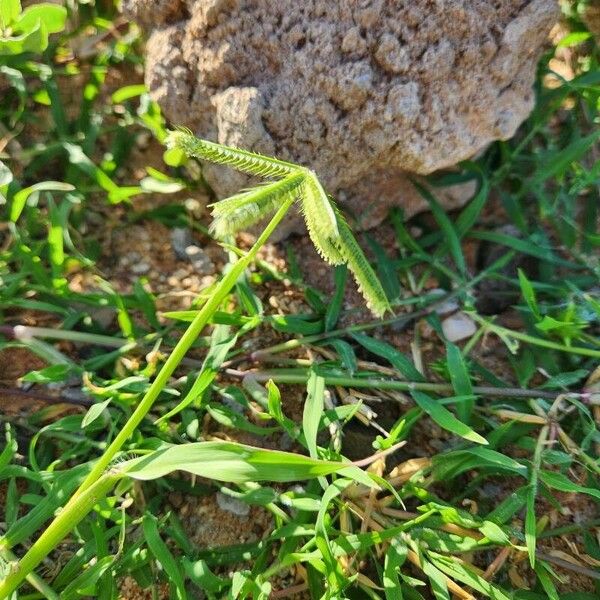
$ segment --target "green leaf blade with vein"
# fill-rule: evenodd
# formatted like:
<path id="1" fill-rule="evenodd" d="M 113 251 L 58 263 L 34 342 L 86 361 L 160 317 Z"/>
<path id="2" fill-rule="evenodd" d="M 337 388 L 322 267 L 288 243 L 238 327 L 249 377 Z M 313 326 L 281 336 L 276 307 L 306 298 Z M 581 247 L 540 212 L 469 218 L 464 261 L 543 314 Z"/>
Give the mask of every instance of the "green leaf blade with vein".
<path id="1" fill-rule="evenodd" d="M 418 406 L 436 422 L 439 426 L 468 440 L 479 444 L 486 445 L 488 444 L 487 440 L 473 430 L 467 425 L 458 419 L 447 409 L 443 405 L 421 392 L 414 390 L 411 394 Z"/>
<path id="2" fill-rule="evenodd" d="M 175 446 L 165 445 L 149 455 L 134 459 L 119 465 L 119 469 L 127 476 L 140 480 L 149 480 L 158 478 L 179 470 L 218 481 L 237 483 L 268 481 L 277 482 L 289 482 L 315 478 L 337 473 L 371 487 L 378 487 L 364 471 L 350 463 L 319 460 L 288 452 L 262 449 L 232 442 L 211 441 L 185 444 Z"/>

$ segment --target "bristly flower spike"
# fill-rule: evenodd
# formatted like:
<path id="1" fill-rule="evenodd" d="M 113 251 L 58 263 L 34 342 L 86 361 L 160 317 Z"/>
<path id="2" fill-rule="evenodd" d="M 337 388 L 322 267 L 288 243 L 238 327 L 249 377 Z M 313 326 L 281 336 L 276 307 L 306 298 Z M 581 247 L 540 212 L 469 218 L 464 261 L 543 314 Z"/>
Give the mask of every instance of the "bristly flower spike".
<path id="1" fill-rule="evenodd" d="M 390 308 L 387 298 L 378 278 L 334 203 L 327 195 L 315 173 L 309 169 L 292 163 L 197 138 L 188 129 L 180 128 L 168 134 L 167 147 L 181 149 L 189 156 L 215 163 L 229 166 L 247 174 L 274 180 L 247 190 L 212 205 L 213 222 L 210 229 L 217 238 L 222 238 L 254 225 L 275 211 L 282 203 L 291 198 L 300 202 L 300 208 L 305 220 L 310 238 L 321 257 L 331 265 L 347 264 L 370 310 L 377 316 L 382 317 Z"/>

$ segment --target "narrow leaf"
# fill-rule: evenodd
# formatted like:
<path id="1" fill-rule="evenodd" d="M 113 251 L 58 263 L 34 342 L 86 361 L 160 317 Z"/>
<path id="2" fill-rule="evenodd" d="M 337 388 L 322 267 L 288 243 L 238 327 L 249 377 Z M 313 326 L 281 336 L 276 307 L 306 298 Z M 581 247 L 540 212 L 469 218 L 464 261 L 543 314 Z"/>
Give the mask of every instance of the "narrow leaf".
<path id="1" fill-rule="evenodd" d="M 414 390 L 411 394 L 418 406 L 436 422 L 442 428 L 473 442 L 486 445 L 488 442 L 464 423 L 456 418 L 452 413 L 441 404 L 420 391 Z"/>

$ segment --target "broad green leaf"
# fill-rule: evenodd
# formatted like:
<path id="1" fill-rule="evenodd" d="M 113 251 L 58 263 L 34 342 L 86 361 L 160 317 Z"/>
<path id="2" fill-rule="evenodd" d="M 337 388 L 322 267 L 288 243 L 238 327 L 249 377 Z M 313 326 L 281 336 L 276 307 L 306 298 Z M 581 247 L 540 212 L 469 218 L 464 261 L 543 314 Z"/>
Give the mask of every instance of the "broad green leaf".
<path id="1" fill-rule="evenodd" d="M 424 381 L 423 377 L 410 360 L 402 353 L 386 342 L 373 338 L 361 333 L 352 333 L 351 337 L 362 346 L 370 352 L 388 361 L 405 378 L 410 381 Z"/>
<path id="2" fill-rule="evenodd" d="M 468 368 L 460 350 L 456 345 L 450 342 L 446 342 L 447 365 L 454 390 L 457 396 L 473 396 L 473 389 L 470 378 Z M 468 400 L 459 403 L 456 408 L 459 419 L 466 423 L 470 422 L 472 413 L 474 406 L 474 400 Z"/>
<path id="3" fill-rule="evenodd" d="M 12 222 L 16 222 L 21 214 L 25 206 L 28 199 L 33 193 L 43 191 L 58 191 L 63 192 L 72 191 L 75 189 L 73 185 L 56 181 L 44 181 L 25 188 L 17 192 L 14 196 L 11 204 L 9 217 Z"/>
<path id="4" fill-rule="evenodd" d="M 0 471 L 2 471 L 5 467 L 11 463 L 18 449 L 18 445 L 12 429 L 10 423 L 5 423 L 5 434 L 6 444 L 4 448 L 0 454 Z"/>
<path id="5" fill-rule="evenodd" d="M 600 500 L 600 490 L 593 488 L 581 486 L 572 482 L 564 474 L 557 472 L 552 472 L 542 470 L 539 475 L 542 482 L 549 487 L 563 492 L 578 493 L 586 494 Z"/>
<path id="6" fill-rule="evenodd" d="M 392 538 L 385 554 L 383 573 L 382 580 L 385 591 L 386 600 L 403 600 L 403 596 L 400 585 L 398 574 L 399 569 L 404 563 L 406 559 L 408 549 L 405 543 L 399 538 Z"/>
<path id="7" fill-rule="evenodd" d="M 209 404 L 205 406 L 207 411 L 215 421 L 226 427 L 234 428 L 242 431 L 246 431 L 258 435 L 269 435 L 280 429 L 278 427 L 262 427 L 251 422 L 243 415 L 238 413 L 223 405 L 219 404 Z"/>
<path id="8" fill-rule="evenodd" d="M 324 407 L 325 379 L 311 370 L 307 384 L 307 396 L 304 407 L 303 416 L 303 429 L 306 441 L 307 448 L 311 457 L 318 458 L 317 445 L 317 438 L 320 422 Z"/>
<path id="9" fill-rule="evenodd" d="M 459 238 L 457 231 L 448 216 L 432 193 L 424 186 L 414 180 L 410 180 L 419 192 L 428 203 L 435 219 L 440 227 L 448 245 L 449 251 L 459 272 L 464 276 L 468 274 Z"/>
<path id="10" fill-rule="evenodd" d="M 142 190 L 147 193 L 172 194 L 180 191 L 186 187 L 184 182 L 178 180 L 166 181 L 160 180 L 150 176 L 146 176 L 139 182 Z"/>
<path id="11" fill-rule="evenodd" d="M 62 31 L 64 27 L 67 15 L 67 11 L 65 7 L 54 4 L 41 2 L 27 7 L 16 21 L 14 25 L 15 30 L 26 33 L 32 29 L 39 23 L 43 25 L 48 34 L 56 33 Z"/>
<path id="12" fill-rule="evenodd" d="M 398 272 L 395 262 L 387 253 L 381 244 L 371 236 L 367 235 L 367 239 L 375 258 L 377 274 L 388 299 L 394 301 L 400 297 L 401 289 Z"/>
<path id="13" fill-rule="evenodd" d="M 510 540 L 508 536 L 497 524 L 492 521 L 486 520 L 479 528 L 480 532 L 490 541 L 495 544 L 504 545 L 510 545 Z"/>
<path id="14" fill-rule="evenodd" d="M 478 219 L 480 214 L 484 207 L 489 195 L 490 189 L 490 184 L 489 179 L 484 172 L 480 169 L 478 165 L 474 163 L 467 163 L 467 166 L 476 172 L 481 183 L 475 196 L 462 211 L 456 220 L 455 227 L 459 237 L 460 238 L 464 237 L 469 230 L 474 226 Z"/>
<path id="15" fill-rule="evenodd" d="M 187 600 L 187 594 L 185 588 L 183 575 L 177 562 L 167 546 L 161 538 L 159 531 L 156 517 L 147 513 L 142 520 L 144 536 L 149 549 L 153 556 L 161 565 L 167 575 L 170 584 L 171 592 L 170 597 L 179 600 Z"/>
<path id="16" fill-rule="evenodd" d="M 88 596 L 89 592 L 95 591 L 96 585 L 104 573 L 106 573 L 115 561 L 115 556 L 105 556 L 100 558 L 94 563 L 88 566 L 63 589 L 60 595 L 60 600 L 75 600 L 84 596 Z"/>
<path id="17" fill-rule="evenodd" d="M 219 577 L 212 572 L 205 561 L 200 559 L 192 562 L 188 557 L 183 557 L 183 565 L 188 578 L 203 590 L 212 594 L 216 594 L 220 592 L 222 588 L 228 584 L 228 579 Z"/>
<path id="18" fill-rule="evenodd" d="M 566 35 L 560 40 L 556 46 L 557 48 L 574 46 L 586 41 L 593 37 L 592 33 L 585 31 L 575 31 Z"/>
<path id="19" fill-rule="evenodd" d="M 433 466 L 433 472 L 436 479 L 441 481 L 447 479 L 455 477 L 468 470 L 482 468 L 490 468 L 516 474 L 522 476 L 527 476 L 527 468 L 515 460 L 491 449 L 479 447 L 472 448 L 445 453 L 434 456 L 432 460 Z"/>
<path id="20" fill-rule="evenodd" d="M 535 568 L 535 572 L 537 576 L 539 581 L 548 597 L 548 600 L 560 600 L 560 598 L 552 580 L 548 572 L 545 567 L 545 564 L 539 561 Z"/>
<path id="21" fill-rule="evenodd" d="M 111 398 L 109 398 L 102 402 L 94 404 L 90 407 L 82 420 L 81 425 L 82 429 L 86 427 L 96 420 L 108 406 L 111 402 Z"/>
<path id="22" fill-rule="evenodd" d="M 318 460 L 297 454 L 280 451 L 262 449 L 235 443 L 215 441 L 216 442 L 202 442 L 172 446 L 165 446 L 148 455 L 125 462 L 120 466 L 128 477 L 141 480 L 149 480 L 164 476 L 178 470 L 219 481 L 237 483 L 266 481 L 279 482 L 297 481 L 337 473 L 371 487 L 378 487 L 364 471 L 348 463 Z"/>
<path id="23" fill-rule="evenodd" d="M 29 32 L 24 34 L 6 38 L 0 37 L 0 56 L 14 56 L 29 52 L 33 52 L 38 53 L 42 51 L 47 47 L 48 41 L 47 33 L 43 25 L 39 24 Z"/>
<path id="24" fill-rule="evenodd" d="M 21 4 L 20 0 L 0 0 L 0 31 L 8 29 L 11 24 L 16 21 L 21 12 Z"/>
<path id="25" fill-rule="evenodd" d="M 417 405 L 437 423 L 442 428 L 473 442 L 486 445 L 488 442 L 464 423 L 456 418 L 450 411 L 437 401 L 422 392 L 414 390 L 411 394 Z"/>
<path id="26" fill-rule="evenodd" d="M 24 375 L 20 380 L 27 382 L 46 384 L 49 383 L 65 381 L 66 378 L 71 370 L 70 365 L 62 364 L 55 364 L 36 371 L 31 371 Z"/>
<path id="27" fill-rule="evenodd" d="M 108 193 L 108 198 L 111 203 L 118 203 L 142 192 L 142 190 L 140 186 L 121 187 L 114 183 L 111 178 L 90 159 L 85 153 L 81 146 L 66 142 L 62 144 L 68 154 L 70 163 L 93 180 L 103 189 Z"/>
<path id="28" fill-rule="evenodd" d="M 549 262 L 553 264 L 573 269 L 577 271 L 582 268 L 579 264 L 556 257 L 552 249 L 542 244 L 532 236 L 526 239 L 522 239 L 502 233 L 491 231 L 473 231 L 469 232 L 468 237 L 472 237 L 478 239 L 509 247 L 520 253 L 533 256 L 541 260 Z"/>
<path id="29" fill-rule="evenodd" d="M 522 295 L 534 317 L 539 320 L 541 317 L 534 289 L 531 283 L 523 271 L 519 268 L 518 274 Z"/>
<path id="30" fill-rule="evenodd" d="M 302 335 L 312 335 L 320 333 L 323 331 L 323 323 L 322 319 L 316 320 L 311 320 L 299 315 L 273 315 L 268 318 L 268 320 L 275 330 L 287 333 Z"/>
<path id="31" fill-rule="evenodd" d="M 463 563 L 453 557 L 446 556 L 433 552 L 427 552 L 427 556 L 433 565 L 450 577 L 469 586 L 478 592 L 494 600 L 510 600 L 510 597 L 501 589 L 487 581 L 470 569 Z"/>
<path id="32" fill-rule="evenodd" d="M 526 486 L 518 489 L 508 496 L 487 515 L 487 519 L 496 523 L 502 524 L 507 522 L 512 519 L 514 515 L 520 511 L 526 503 L 527 488 Z"/>
<path id="33" fill-rule="evenodd" d="M 582 137 L 577 136 L 575 140 L 565 148 L 549 153 L 540 160 L 540 165 L 531 178 L 529 183 L 529 187 L 535 187 L 540 186 L 543 182 L 552 177 L 561 177 L 573 163 L 581 158 L 596 142 L 600 137 L 600 130 L 596 130 L 588 136 Z"/>
<path id="34" fill-rule="evenodd" d="M 325 319 L 325 331 L 330 331 L 334 329 L 338 321 L 341 310 L 345 292 L 348 272 L 347 265 L 338 265 L 334 270 L 335 292 L 327 308 Z"/>
<path id="35" fill-rule="evenodd" d="M 437 600 L 450 600 L 450 595 L 449 593 L 445 575 L 431 563 L 427 560 L 421 559 L 421 567 L 423 571 L 428 577 L 433 594 Z"/>
<path id="36" fill-rule="evenodd" d="M 147 92 L 147 87 L 143 84 L 133 84 L 131 85 L 123 86 L 117 90 L 112 94 L 111 99 L 113 103 L 118 104 L 135 97 L 137 97 Z"/>
<path id="37" fill-rule="evenodd" d="M 342 366 L 347 370 L 350 375 L 354 374 L 358 368 L 356 355 L 352 346 L 344 340 L 340 339 L 334 339 L 326 342 L 333 347 L 339 356 Z"/>
<path id="38" fill-rule="evenodd" d="M 219 325 L 215 327 L 211 336 L 211 345 L 200 370 L 191 388 L 183 399 L 171 410 L 156 420 L 156 423 L 167 421 L 180 412 L 196 400 L 201 397 L 213 382 L 230 349 L 234 346 L 238 338 L 238 334 L 231 334 L 229 327 L 223 325 Z"/>
<path id="39" fill-rule="evenodd" d="M 538 388 L 541 389 L 552 389 L 556 390 L 561 389 L 566 391 L 571 386 L 583 380 L 589 375 L 589 371 L 586 369 L 578 369 L 574 371 L 560 373 L 551 377 Z"/>

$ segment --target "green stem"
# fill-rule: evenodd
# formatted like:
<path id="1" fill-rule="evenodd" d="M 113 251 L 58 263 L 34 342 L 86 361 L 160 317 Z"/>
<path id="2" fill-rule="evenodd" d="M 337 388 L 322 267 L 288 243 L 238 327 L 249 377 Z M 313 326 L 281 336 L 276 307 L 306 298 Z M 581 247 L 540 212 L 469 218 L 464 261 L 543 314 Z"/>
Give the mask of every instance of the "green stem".
<path id="1" fill-rule="evenodd" d="M 349 377 L 328 375 L 324 375 L 325 384 L 331 386 L 365 388 L 372 388 L 382 390 L 409 391 L 416 390 L 441 394 L 453 393 L 453 388 L 451 384 L 431 382 L 418 382 L 371 378 Z M 236 376 L 246 376 L 260 382 L 265 382 L 272 379 L 275 383 L 288 384 L 306 384 L 309 376 L 308 369 L 274 369 L 263 371 L 243 371 L 227 370 L 228 374 Z M 506 388 L 487 386 L 473 386 L 473 393 L 485 396 L 524 398 L 534 397 L 552 400 L 556 399 L 556 393 L 542 390 L 533 390 L 517 388 Z"/>
<path id="2" fill-rule="evenodd" d="M 220 305 L 230 292 L 241 274 L 249 265 L 283 218 L 293 202 L 293 198 L 284 202 L 250 250 L 234 264 L 221 281 L 214 293 L 198 313 L 176 345 L 138 406 L 113 441 L 94 465 L 89 474 L 65 506 L 26 554 L 0 585 L 0 598 L 6 598 L 92 508 L 101 496 L 105 495 L 119 475 L 105 475 L 107 467 L 146 415 L 184 356 Z"/>
<path id="3" fill-rule="evenodd" d="M 495 324 L 481 317 L 474 313 L 468 313 L 472 318 L 490 331 L 502 337 L 508 337 L 534 345 L 568 353 L 597 358 L 600 358 L 600 350 L 595 350 L 591 348 L 576 346 L 567 346 L 553 341 L 535 337 L 524 333 L 511 330 Z"/>
<path id="4" fill-rule="evenodd" d="M 29 584 L 48 600 L 59 600 L 59 595 L 55 593 L 49 585 L 40 577 L 34 573 L 29 573 L 26 578 Z M 17 563 L 18 559 L 8 548 L 2 548 L 0 545 L 0 557 L 8 563 Z"/>
<path id="5" fill-rule="evenodd" d="M 9 573 L 0 583 L 0 598 L 8 598 L 12 593 L 30 574 L 90 511 L 108 492 L 114 484 L 122 475 L 114 473 L 104 475 L 97 481 L 78 496 L 69 506 L 62 509 L 58 515 L 17 564 L 9 563 Z"/>
<path id="6" fill-rule="evenodd" d="M 66 340 L 115 348 L 121 348 L 124 346 L 130 346 L 135 347 L 135 343 L 125 339 L 105 335 L 51 328 L 18 325 L 13 328 L 13 334 L 17 340 L 27 341 L 33 338 L 41 338 Z"/>
<path id="7" fill-rule="evenodd" d="M 294 200 L 290 198 L 282 205 L 249 251 L 233 265 L 221 281 L 215 291 L 195 317 L 176 345 L 146 393 L 133 413 L 110 445 L 95 464 L 89 474 L 76 492 L 75 497 L 97 481 L 124 444 L 130 437 L 148 412 L 184 356 L 220 305 L 230 292 L 241 274 L 249 265 L 285 215 Z"/>

